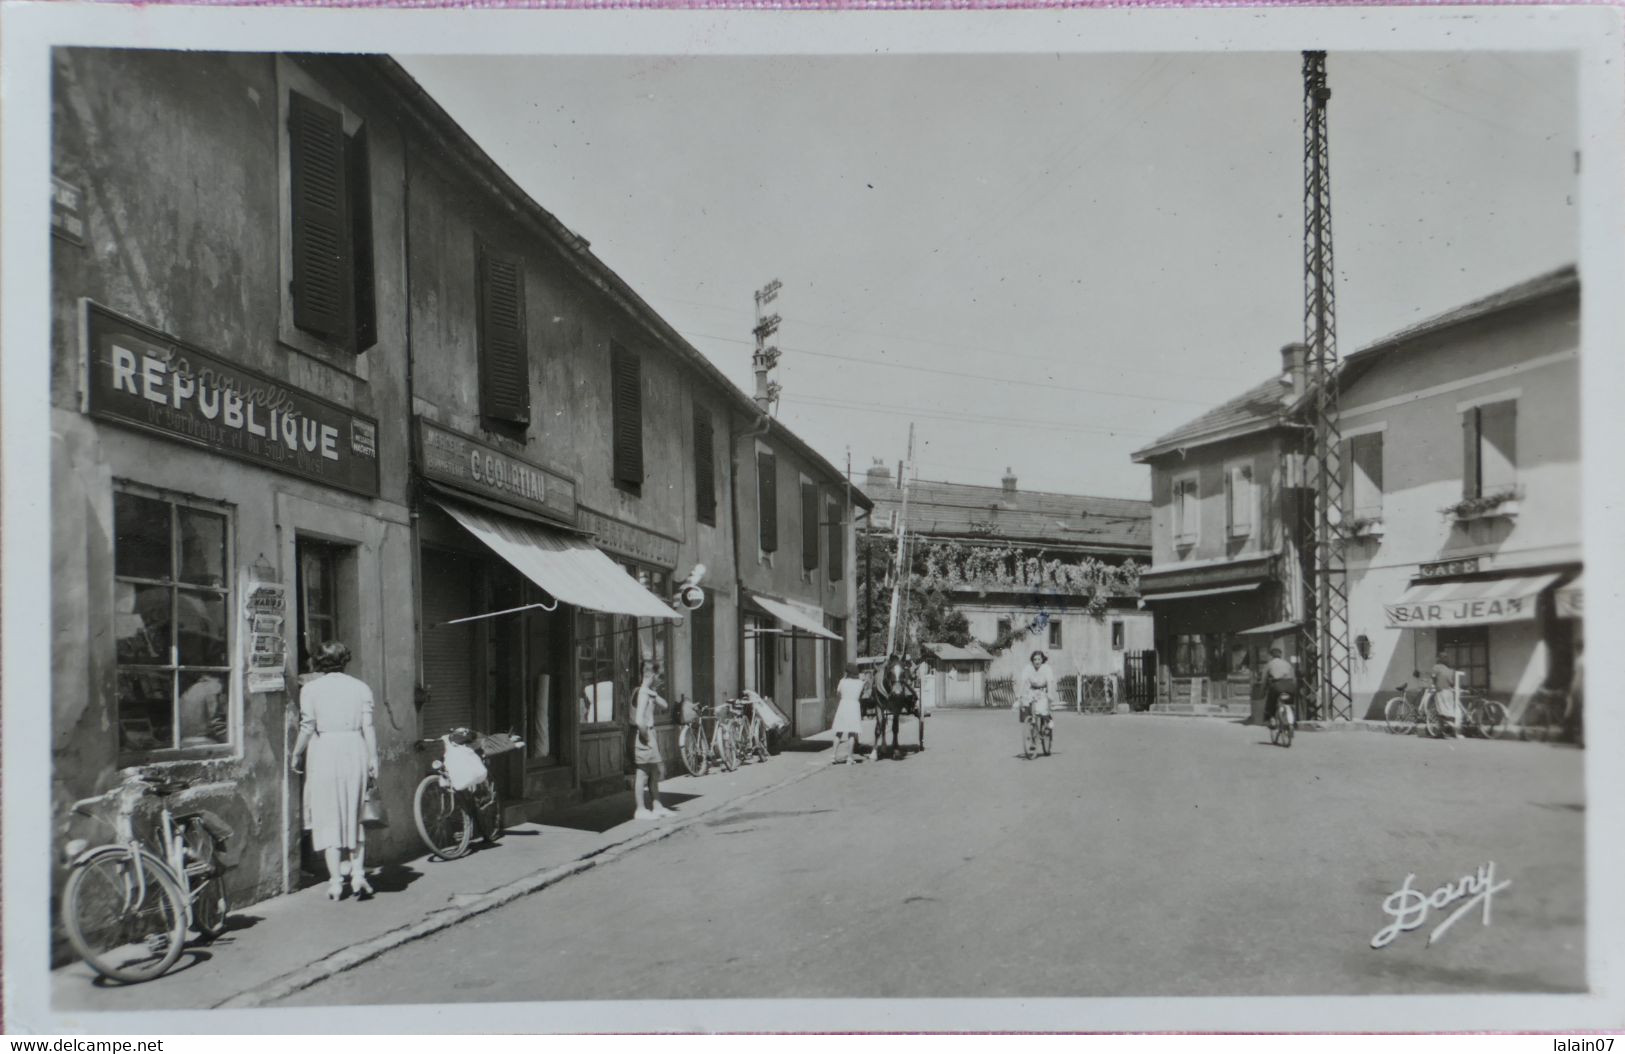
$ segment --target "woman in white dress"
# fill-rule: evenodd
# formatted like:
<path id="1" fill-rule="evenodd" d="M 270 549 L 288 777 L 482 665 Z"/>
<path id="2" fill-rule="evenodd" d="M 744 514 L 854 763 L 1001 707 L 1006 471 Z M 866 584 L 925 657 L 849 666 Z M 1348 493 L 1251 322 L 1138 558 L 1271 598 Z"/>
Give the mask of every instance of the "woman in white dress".
<path id="1" fill-rule="evenodd" d="M 1030 656 L 1030 668 L 1022 672 L 1017 679 L 1018 688 L 1016 704 L 1022 712 L 1029 707 L 1046 722 L 1051 719 L 1053 704 L 1057 694 L 1055 675 L 1046 653 L 1036 649 Z M 1017 713 L 1021 720 L 1026 721 L 1026 713 Z"/>
<path id="2" fill-rule="evenodd" d="M 833 723 L 837 746 L 834 762 L 852 764 L 856 759 L 857 747 L 862 726 L 860 698 L 863 686 L 857 665 L 849 663 L 845 669 L 845 675 L 837 684 L 838 704 Z"/>
<path id="3" fill-rule="evenodd" d="M 319 675 L 300 690 L 301 726 L 292 756 L 292 771 L 305 773 L 303 796 L 304 826 L 311 832 L 312 848 L 325 854 L 330 879 L 326 895 L 335 902 L 342 896 L 344 875 L 348 875 L 353 896 L 366 899 L 374 893 L 363 872 L 365 832 L 359 819 L 368 781 L 378 774 L 378 755 L 372 715 L 375 701 L 368 685 L 342 672 L 351 659 L 349 648 L 335 640 L 321 644 L 311 662 Z"/>

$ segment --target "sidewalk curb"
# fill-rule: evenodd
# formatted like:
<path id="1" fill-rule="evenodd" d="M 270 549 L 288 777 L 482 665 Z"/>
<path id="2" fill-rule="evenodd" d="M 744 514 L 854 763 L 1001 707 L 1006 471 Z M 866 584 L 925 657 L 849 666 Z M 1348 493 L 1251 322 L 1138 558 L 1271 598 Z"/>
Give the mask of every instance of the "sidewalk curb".
<path id="1" fill-rule="evenodd" d="M 540 873 L 527 876 L 487 892 L 466 903 L 435 910 L 418 921 L 341 950 L 213 1005 L 210 1009 L 252 1009 L 266 1007 L 343 972 L 351 970 L 394 949 L 436 933 L 615 859 L 636 849 L 661 841 L 690 827 L 711 814 L 775 792 L 828 769 L 828 762 L 810 761 L 804 770 L 777 782 L 715 804 L 671 824 L 647 830 L 601 848 L 594 849 L 569 862 Z"/>

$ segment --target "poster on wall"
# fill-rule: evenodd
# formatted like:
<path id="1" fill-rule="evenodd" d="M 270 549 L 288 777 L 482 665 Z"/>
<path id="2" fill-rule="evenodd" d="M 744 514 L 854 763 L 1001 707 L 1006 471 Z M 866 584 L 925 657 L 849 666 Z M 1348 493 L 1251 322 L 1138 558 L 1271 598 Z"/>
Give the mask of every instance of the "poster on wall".
<path id="1" fill-rule="evenodd" d="M 250 570 L 247 585 L 244 591 L 248 654 L 246 688 L 249 693 L 263 693 L 283 691 L 286 687 L 284 668 L 286 659 L 285 639 L 283 631 L 286 600 L 286 587 L 276 580 L 275 570 L 261 560 Z"/>

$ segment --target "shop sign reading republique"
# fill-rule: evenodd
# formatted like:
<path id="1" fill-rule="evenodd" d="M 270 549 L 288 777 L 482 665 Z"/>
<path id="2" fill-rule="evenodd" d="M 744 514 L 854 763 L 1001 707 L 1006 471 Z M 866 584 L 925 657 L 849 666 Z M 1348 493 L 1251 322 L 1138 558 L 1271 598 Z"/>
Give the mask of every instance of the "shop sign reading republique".
<path id="1" fill-rule="evenodd" d="M 378 496 L 377 421 L 185 344 L 94 305 L 87 305 L 88 365 L 87 412 L 96 417 L 111 420 L 266 467 L 369 496 Z"/>

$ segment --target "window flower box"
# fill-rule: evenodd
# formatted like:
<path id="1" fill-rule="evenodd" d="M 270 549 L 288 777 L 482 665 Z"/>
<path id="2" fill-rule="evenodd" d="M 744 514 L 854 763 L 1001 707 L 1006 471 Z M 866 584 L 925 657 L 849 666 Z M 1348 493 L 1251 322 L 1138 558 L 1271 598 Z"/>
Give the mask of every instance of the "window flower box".
<path id="1" fill-rule="evenodd" d="M 1458 522 L 1467 522 L 1484 519 L 1503 518 L 1510 519 L 1518 516 L 1523 495 L 1521 489 L 1511 488 L 1474 498 L 1468 498 L 1440 510 Z"/>

